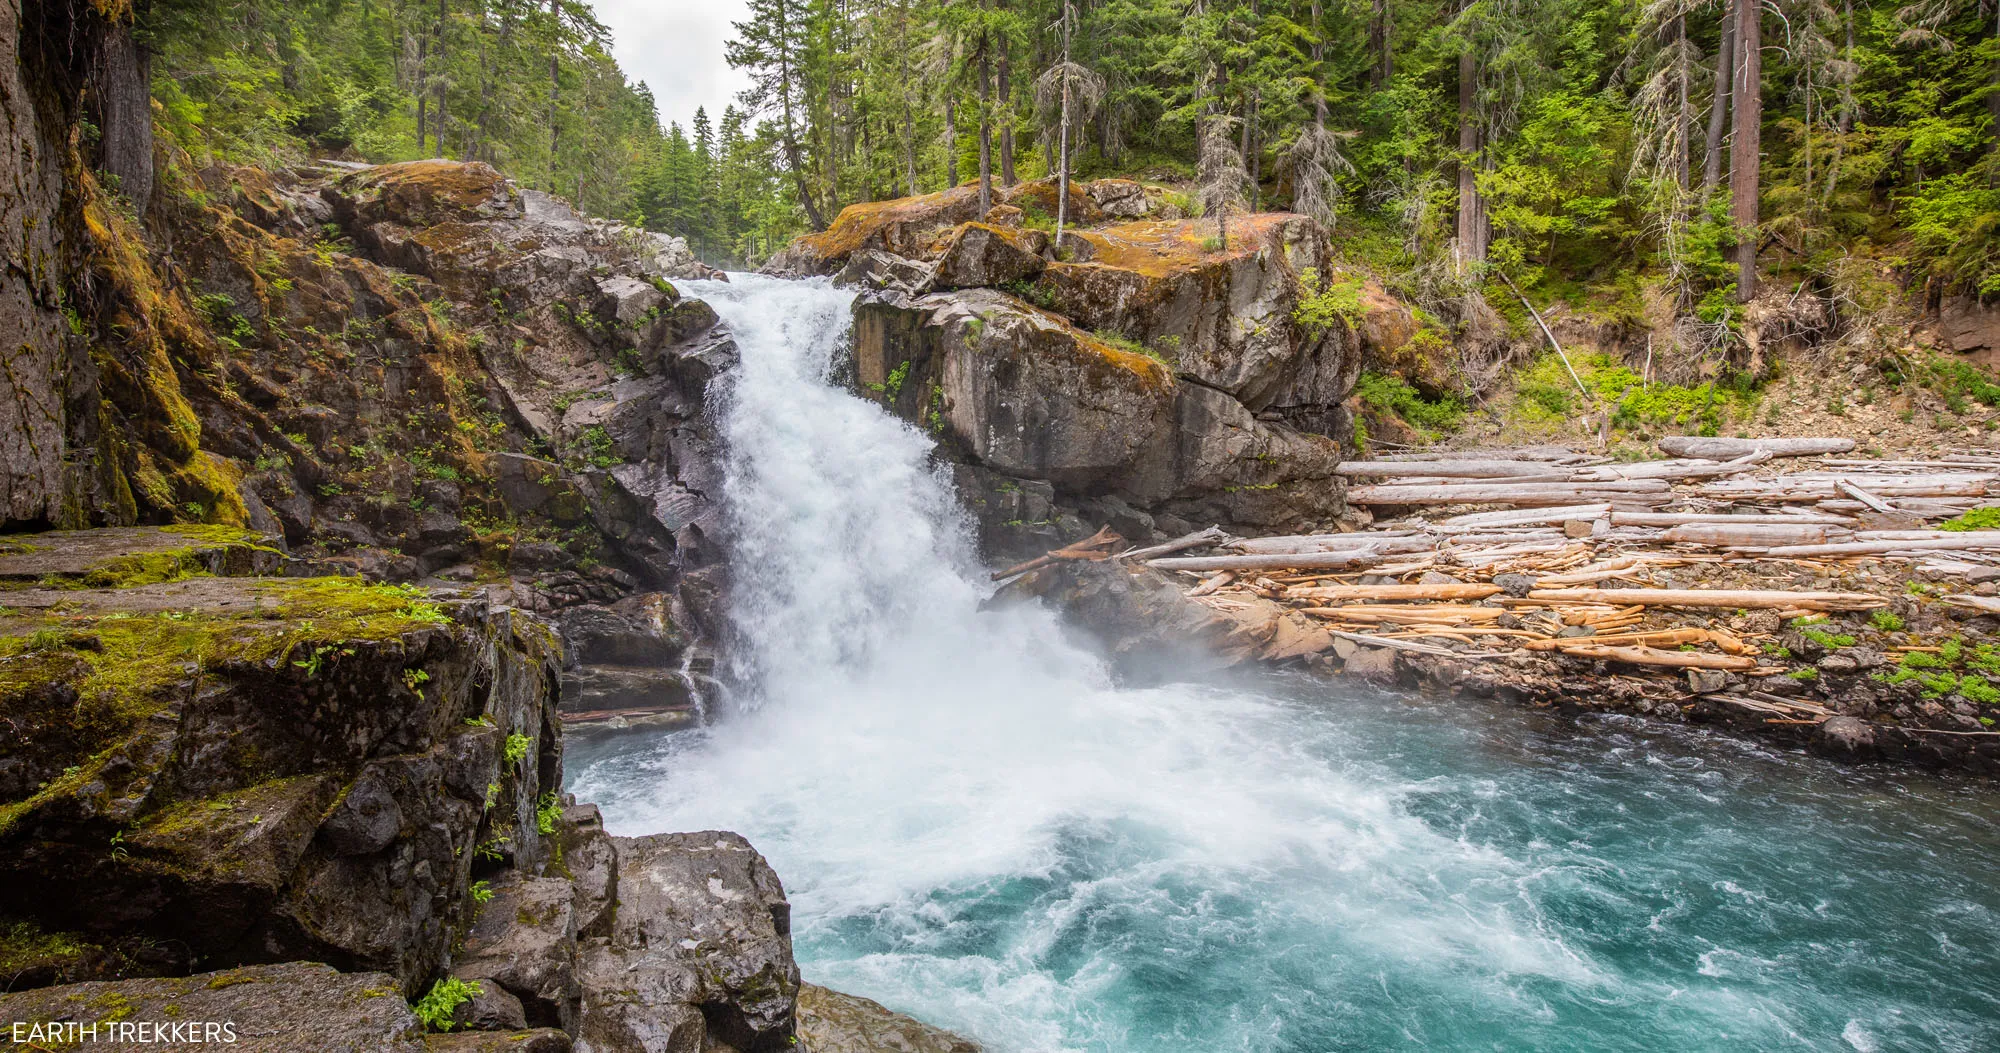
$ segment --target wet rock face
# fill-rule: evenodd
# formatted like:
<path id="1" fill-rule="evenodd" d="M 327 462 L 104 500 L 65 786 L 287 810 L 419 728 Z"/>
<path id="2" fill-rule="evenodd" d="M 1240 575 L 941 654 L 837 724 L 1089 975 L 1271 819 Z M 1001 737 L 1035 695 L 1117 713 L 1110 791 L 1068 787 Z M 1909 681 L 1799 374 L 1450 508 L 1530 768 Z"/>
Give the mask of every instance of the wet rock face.
<path id="1" fill-rule="evenodd" d="M 202 578 L 123 589 L 13 590 L 16 616 L 0 621 L 0 643 L 10 655 L 49 604 L 63 604 L 78 647 L 97 649 L 109 662 L 72 662 L 71 642 L 39 661 L 0 656 L 0 716 L 25 735 L 0 746 L 0 756 L 42 776 L 9 784 L 0 806 L 0 912 L 50 931 L 71 931 L 108 943 L 142 937 L 155 941 L 153 969 L 304 958 L 387 972 L 412 990 L 445 962 L 479 845 L 521 867 L 538 868 L 548 853 L 535 812 L 561 781 L 557 696 L 561 650 L 550 630 L 521 614 L 466 601 L 451 618 L 411 619 L 409 594 L 343 583 Z M 204 664 L 181 666 L 149 651 L 153 622 L 172 616 L 188 646 L 210 654 Z M 96 713 L 80 727 L 70 723 L 78 712 Z"/>
<path id="2" fill-rule="evenodd" d="M 614 840 L 618 862 L 618 906 L 609 939 L 588 949 L 585 1037 L 593 1037 L 589 1016 L 603 1015 L 609 1032 L 669 1034 L 686 1026 L 687 1014 L 673 1007 L 692 1008 L 714 1038 L 747 1053 L 791 1049 L 799 976 L 791 951 L 790 908 L 776 874 L 749 843 L 734 833 L 709 831 Z M 599 1047 L 610 1050 L 655 1048 L 628 1044 Z"/>
<path id="3" fill-rule="evenodd" d="M 122 1043 L 114 1027 L 182 1028 L 162 1038 L 141 1038 L 136 1031 L 121 1040 L 128 1049 L 160 1043 L 165 1048 L 203 1048 L 207 1045 L 264 1053 L 425 1053 L 422 1027 L 391 976 L 365 972 L 343 973 L 321 964 L 291 963 L 212 972 L 180 978 L 94 982 L 0 994 L 0 1020 L 30 1024 L 69 1021 L 80 1026 L 97 1025 L 97 1041 L 114 1048 Z M 70 1048 L 81 1040 L 53 1038 L 38 1048 Z M 230 1026 L 228 1032 L 185 1029 L 210 1024 Z"/>
<path id="4" fill-rule="evenodd" d="M 803 983 L 798 997 L 798 1028 L 804 1047 L 812 1053 L 978 1053 L 982 1050 L 978 1044 L 905 1015 L 893 1012 L 874 1001 Z"/>
<path id="5" fill-rule="evenodd" d="M 1056 525 L 1093 503 L 1109 502 L 1135 513 L 1122 521 L 1127 529 L 1144 515 L 1144 530 L 1198 520 L 1284 529 L 1328 521 L 1341 511 L 1337 444 L 1329 438 L 1256 415 L 1238 400 L 1193 378 L 1180 377 L 1160 358 L 1127 350 L 998 290 L 982 288 L 912 297 L 886 293 L 863 298 L 855 308 L 854 364 L 856 388 L 937 437 L 950 455 L 980 470 L 965 497 L 980 520 L 989 551 L 1006 552 L 1009 537 L 1030 548 L 1043 532 L 1023 526 Z M 1038 483 L 1053 488 L 1047 511 L 1030 500 Z M 1092 516 L 1103 522 L 1114 510 L 1091 508 Z"/>

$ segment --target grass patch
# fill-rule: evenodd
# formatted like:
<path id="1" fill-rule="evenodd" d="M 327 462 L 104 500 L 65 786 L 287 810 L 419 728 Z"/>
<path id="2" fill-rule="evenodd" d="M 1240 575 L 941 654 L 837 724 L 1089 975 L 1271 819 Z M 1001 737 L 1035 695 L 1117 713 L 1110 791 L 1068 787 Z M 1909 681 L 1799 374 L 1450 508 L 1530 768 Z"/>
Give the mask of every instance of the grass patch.
<path id="1" fill-rule="evenodd" d="M 1435 441 L 1440 433 L 1456 428 L 1466 414 L 1464 404 L 1455 397 L 1447 396 L 1433 400 L 1424 397 L 1399 376 L 1364 371 L 1356 383 L 1355 392 L 1364 406 L 1378 415 L 1392 415 L 1402 420 L 1423 435 L 1427 441 Z"/>

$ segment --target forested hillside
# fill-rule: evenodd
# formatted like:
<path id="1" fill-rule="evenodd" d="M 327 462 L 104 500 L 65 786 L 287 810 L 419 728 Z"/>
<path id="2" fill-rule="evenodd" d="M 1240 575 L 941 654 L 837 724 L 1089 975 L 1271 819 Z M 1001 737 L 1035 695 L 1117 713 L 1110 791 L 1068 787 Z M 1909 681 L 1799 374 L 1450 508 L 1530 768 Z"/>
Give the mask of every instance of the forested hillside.
<path id="1" fill-rule="evenodd" d="M 1203 139 L 1242 158 L 1210 158 L 1207 204 L 1307 210 L 1342 229 L 1349 252 L 1397 275 L 1419 298 L 1499 276 L 1555 294 L 1637 302 L 1641 277 L 1671 300 L 1689 342 L 1726 342 L 1735 304 L 1751 297 L 1760 278 L 1865 309 L 1892 295 L 1885 273 L 1915 288 L 2000 289 L 1995 113 L 2000 111 L 2000 46 L 1993 7 L 1962 0 L 1580 2 L 1575 0 L 757 0 L 726 49 L 755 85 L 726 112 L 663 128 L 645 87 L 629 83 L 608 54 L 607 30 L 580 0 L 159 0 L 140 14 L 162 126 L 188 148 L 237 160 L 277 160 L 314 152 L 378 161 L 433 156 L 489 160 L 523 182 L 574 197 L 583 208 L 681 234 L 713 261 L 756 261 L 802 229 L 824 227 L 845 204 L 938 189 L 986 174 L 1002 184 L 1049 174 L 1066 137 L 1074 174 L 1194 179 Z"/>

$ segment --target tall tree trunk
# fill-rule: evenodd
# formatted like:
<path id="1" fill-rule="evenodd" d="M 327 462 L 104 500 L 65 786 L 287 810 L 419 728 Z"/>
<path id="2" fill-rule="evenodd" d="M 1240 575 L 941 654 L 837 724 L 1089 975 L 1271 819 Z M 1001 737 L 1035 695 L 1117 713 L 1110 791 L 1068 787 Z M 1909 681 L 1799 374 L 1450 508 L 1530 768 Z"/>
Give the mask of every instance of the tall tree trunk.
<path id="1" fill-rule="evenodd" d="M 1484 262 L 1487 248 L 1488 220 L 1485 207 L 1476 185 L 1476 174 L 1482 150 L 1482 136 L 1478 121 L 1477 88 L 1477 60 L 1469 44 L 1458 56 L 1458 111 L 1459 129 L 1458 158 L 1457 265 L 1461 275 L 1469 275 L 1475 266 Z"/>
<path id="2" fill-rule="evenodd" d="M 1741 240 L 1736 248 L 1739 274 L 1738 301 L 1748 303 L 1756 293 L 1759 208 L 1761 129 L 1761 51 L 1760 28 L 1761 3 L 1756 0 L 1737 0 L 1737 73 L 1732 90 L 1734 116 L 1731 152 L 1731 218 Z"/>
<path id="3" fill-rule="evenodd" d="M 559 131 L 558 110 L 560 94 L 561 0 L 549 0 L 549 7 L 555 40 L 551 48 L 548 59 L 549 79 L 547 118 L 549 129 L 548 168 L 549 187 L 554 188 L 558 169 Z"/>
<path id="4" fill-rule="evenodd" d="M 1721 179 L 1723 143 L 1728 117 L 1736 35 L 1736 0 L 1730 0 L 1721 24 L 1721 33 L 1716 55 L 1716 67 L 1710 112 L 1708 120 L 1702 188 L 1704 205 L 1710 200 Z"/>
<path id="5" fill-rule="evenodd" d="M 1675 140 L 1674 175 L 1677 187 L 1683 194 L 1689 189 L 1691 136 L 1690 81 L 1690 65 L 1687 61 L 1686 25 L 1685 14 L 1676 15 L 1674 23 L 1674 44 L 1677 71 L 1677 107 Z"/>
<path id="6" fill-rule="evenodd" d="M 1320 0 L 1311 0 L 1310 9 L 1312 40 L 1310 51 L 1311 74 L 1310 79 L 1315 129 L 1320 132 L 1324 132 L 1327 113 L 1324 84 L 1325 71 L 1324 56 L 1324 34 L 1323 15 Z M 1378 5 L 1387 1 L 1378 0 Z"/>
<path id="7" fill-rule="evenodd" d="M 1069 194 L 1069 157 L 1071 93 L 1069 64 L 1071 51 L 1071 0 L 1062 0 L 1060 36 L 1061 103 L 1059 113 L 1059 148 L 1058 152 L 1057 209 L 1055 244 L 1059 252 L 1066 222 L 1067 205 Z"/>
<path id="8" fill-rule="evenodd" d="M 1246 139 L 1248 146 L 1245 157 L 1248 169 L 1250 196 L 1250 211 L 1261 211 L 1261 141 L 1259 124 L 1259 95 L 1253 90 L 1246 104 L 1248 115 L 1246 121 Z"/>
<path id="9" fill-rule="evenodd" d="M 429 41 L 426 37 L 418 42 L 416 82 L 413 89 L 416 99 L 415 125 L 417 153 L 420 157 L 426 153 L 427 133 L 429 127 L 428 118 L 429 87 L 428 80 L 429 58 Z"/>
<path id="10" fill-rule="evenodd" d="M 1391 37 L 1393 26 L 1389 0 L 1374 0 L 1368 32 L 1368 46 L 1373 58 L 1369 71 L 1369 81 L 1371 88 L 1378 90 L 1385 86 L 1393 75 L 1393 63 Z M 1315 26 L 1318 27 L 1318 15 L 1315 13 Z M 1319 60 L 1315 58 L 1316 67 Z"/>
<path id="11" fill-rule="evenodd" d="M 445 72 L 448 62 L 447 11 L 446 0 L 438 0 L 437 6 L 436 39 L 437 74 L 435 78 L 437 98 L 435 123 L 435 156 L 441 158 L 446 155 L 446 138 L 448 131 L 447 77 Z"/>
<path id="12" fill-rule="evenodd" d="M 787 59 L 781 59 L 779 91 L 781 103 L 782 134 L 787 166 L 792 173 L 795 189 L 813 230 L 823 230 L 827 226 L 810 192 L 796 133 L 796 126 L 792 103 L 793 93 L 792 83 L 794 74 Z"/>
<path id="13" fill-rule="evenodd" d="M 120 191 L 130 200 L 140 217 L 147 212 L 154 184 L 154 148 L 150 85 L 151 54 L 133 38 L 132 25 L 116 24 L 106 33 L 97 65 L 91 72 L 91 89 L 98 108 L 104 169 L 118 178 Z"/>
<path id="14" fill-rule="evenodd" d="M 978 76 L 979 120 L 978 142 L 979 150 L 979 207 L 982 218 L 992 206 L 991 177 L 992 146 L 991 133 L 991 65 L 987 39 L 982 39 L 979 48 Z"/>
<path id="15" fill-rule="evenodd" d="M 1010 187 L 1016 183 L 1012 103 L 1013 99 L 1010 82 L 1011 60 L 1011 43 L 1005 35 L 1001 35 L 999 41 L 997 94 L 1000 123 L 1000 159 L 1002 184 Z"/>
<path id="16" fill-rule="evenodd" d="M 1837 186 L 1845 139 L 1852 129 L 1854 114 L 1853 86 L 1851 81 L 1843 85 L 1841 111 L 1838 122 L 1833 154 L 1828 165 L 1826 186 L 1822 199 L 1822 208 L 1829 204 Z M 1845 52 L 1847 62 L 1851 65 L 1854 61 L 1854 48 L 1855 42 L 1852 0 L 1847 0 L 1843 6 L 1845 26 Z"/>
<path id="17" fill-rule="evenodd" d="M 945 146 L 946 180 L 947 188 L 959 186 L 957 162 L 958 158 L 956 143 L 955 114 L 955 96 L 948 89 L 945 104 Z"/>

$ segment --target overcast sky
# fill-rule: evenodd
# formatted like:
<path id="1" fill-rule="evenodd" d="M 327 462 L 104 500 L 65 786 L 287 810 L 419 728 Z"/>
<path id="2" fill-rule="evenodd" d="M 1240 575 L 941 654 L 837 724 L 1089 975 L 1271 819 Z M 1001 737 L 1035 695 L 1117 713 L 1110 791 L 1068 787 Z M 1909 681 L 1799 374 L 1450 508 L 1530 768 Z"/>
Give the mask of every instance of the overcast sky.
<path id="1" fill-rule="evenodd" d="M 712 122 L 719 124 L 722 111 L 748 83 L 744 75 L 729 68 L 724 58 L 724 43 L 733 33 L 730 23 L 747 19 L 747 0 L 593 0 L 600 19 L 612 30 L 614 55 L 630 79 L 647 83 L 656 99 L 662 124 L 677 121 L 687 129 L 697 106 L 705 106 Z"/>

